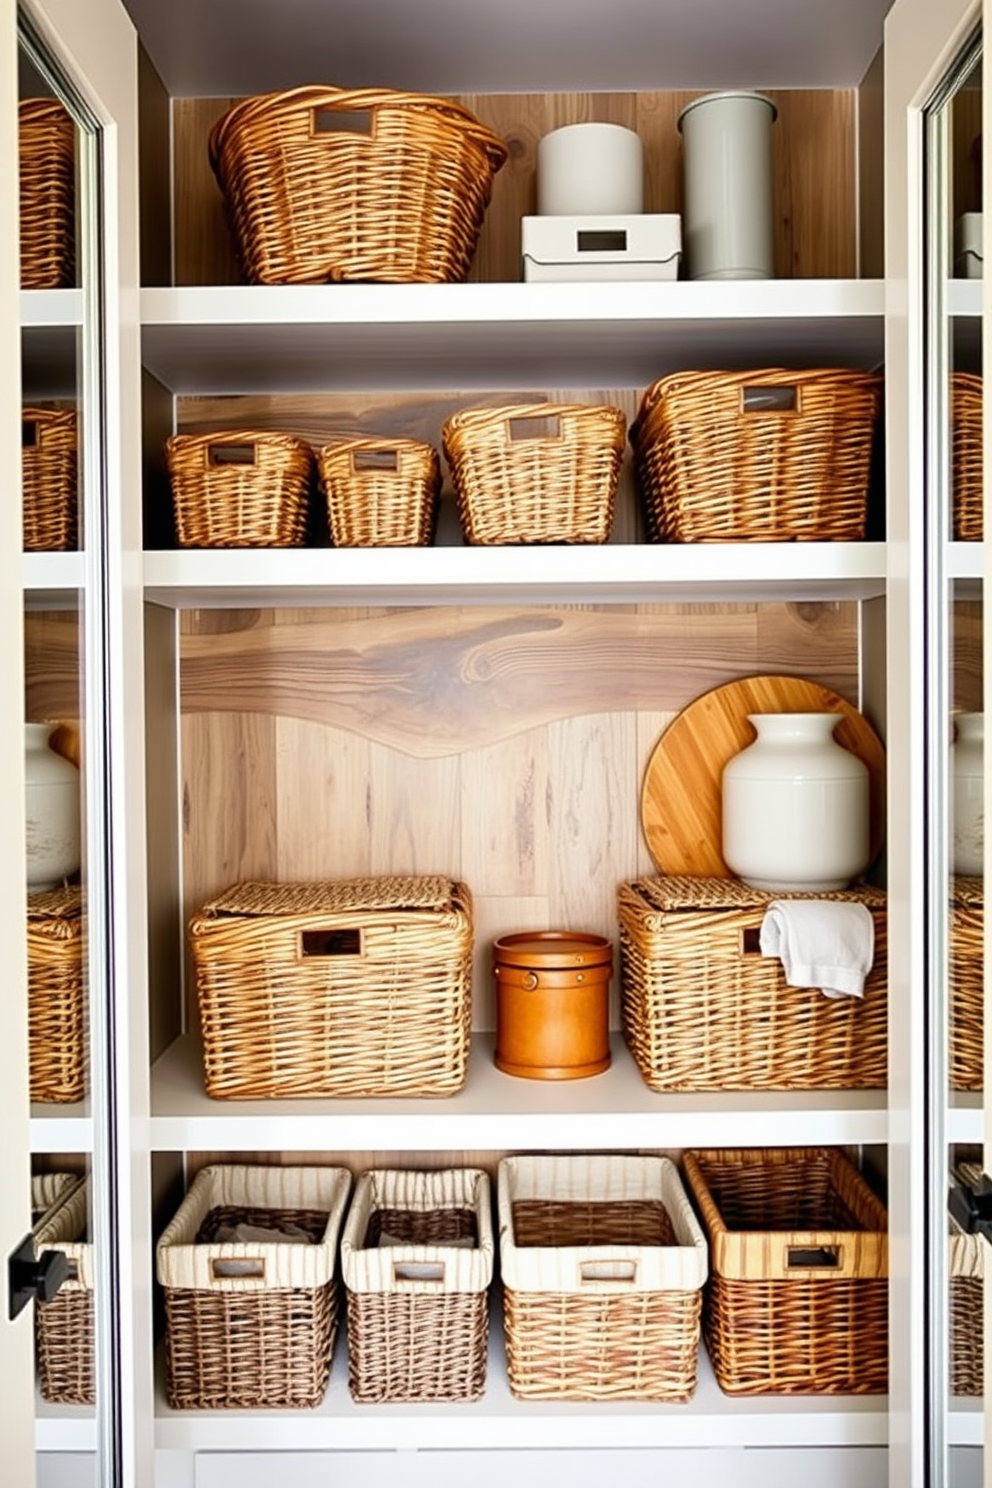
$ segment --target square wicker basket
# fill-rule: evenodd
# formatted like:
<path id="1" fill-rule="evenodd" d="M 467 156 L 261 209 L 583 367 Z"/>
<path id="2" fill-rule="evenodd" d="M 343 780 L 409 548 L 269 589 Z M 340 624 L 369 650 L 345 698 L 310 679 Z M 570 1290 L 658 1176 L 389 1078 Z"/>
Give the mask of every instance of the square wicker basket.
<path id="1" fill-rule="evenodd" d="M 706 1243 L 673 1163 L 665 1157 L 571 1155 L 506 1157 L 498 1171 L 499 1246 L 504 1295 L 504 1332 L 511 1393 L 522 1399 L 631 1399 L 685 1401 L 696 1387 L 702 1289 L 707 1273 Z"/>
<path id="2" fill-rule="evenodd" d="M 493 1275 L 494 1253 L 489 1177 L 481 1170 L 402 1171 L 386 1169 L 369 1171 L 360 1176 L 345 1224 L 341 1246 L 342 1271 L 347 1294 L 350 1393 L 357 1402 L 475 1400 L 484 1393 L 488 1358 L 488 1294 Z"/>
<path id="3" fill-rule="evenodd" d="M 217 1098 L 320 1096 L 440 1096 L 455 1093 L 465 1081 L 470 1034 L 473 928 L 471 896 L 467 886 L 442 877 L 355 879 L 321 883 L 241 883 L 206 905 L 189 925 L 201 1020 L 207 1095 Z"/>
<path id="4" fill-rule="evenodd" d="M 753 1149 L 686 1152 L 683 1162 L 688 1190 L 701 1216 L 710 1249 L 710 1274 L 704 1306 L 703 1332 L 720 1389 L 731 1394 L 844 1394 L 884 1392 L 887 1387 L 888 1351 L 887 1213 L 849 1159 L 834 1149 Z"/>
<path id="5" fill-rule="evenodd" d="M 93 1249 L 88 1239 L 88 1181 L 70 1173 L 35 1174 L 32 1179 L 32 1209 L 40 1216 L 32 1229 L 36 1256 L 51 1250 L 61 1251 L 69 1261 L 70 1275 L 50 1301 L 35 1306 L 35 1345 L 40 1394 L 48 1402 L 92 1405 L 95 1401 L 93 1286 Z"/>
<path id="6" fill-rule="evenodd" d="M 55 98 L 40 97 L 22 100 L 19 105 L 19 191 L 21 287 L 32 289 L 50 289 L 70 287 L 75 283 L 75 126 L 66 108 Z"/>
<path id="7" fill-rule="evenodd" d="M 336 1264 L 338 1239 L 351 1183 L 350 1173 L 342 1168 L 219 1165 L 203 1168 L 196 1176 L 180 1208 L 157 1242 L 155 1273 L 165 1292 L 167 1397 L 173 1409 L 316 1407 L 327 1387 L 338 1323 Z"/>
<path id="8" fill-rule="evenodd" d="M 87 1088 L 87 1050 L 83 963 L 84 924 L 81 887 L 74 885 L 27 895 L 28 1008 L 29 1036 L 29 1084 L 31 1101 L 69 1103 L 82 1100 Z"/>
<path id="9" fill-rule="evenodd" d="M 331 542 L 337 547 L 396 546 L 425 546 L 433 542 L 441 483 L 440 460 L 436 450 L 426 442 L 410 439 L 393 440 L 364 438 L 337 442 L 323 446 L 317 453 L 317 465 L 326 502 Z"/>
<path id="10" fill-rule="evenodd" d="M 980 1091 L 983 1085 L 984 1023 L 983 961 L 984 953 L 984 882 L 980 877 L 954 876 L 951 883 L 949 969 L 950 997 L 950 1083 L 953 1090 Z"/>
<path id="11" fill-rule="evenodd" d="M 75 550 L 78 538 L 77 443 L 77 420 L 75 410 L 27 406 L 22 409 L 23 548 L 26 552 Z"/>
<path id="12" fill-rule="evenodd" d="M 166 455 L 172 490 L 177 541 L 181 547 L 203 548 L 286 547 L 302 545 L 307 535 L 314 470 L 313 451 L 304 440 L 279 432 L 238 429 L 199 434 L 177 434 L 166 440 Z"/>
<path id="13" fill-rule="evenodd" d="M 949 1214 L 948 1263 L 950 1298 L 950 1389 L 954 1396 L 981 1396 L 983 1392 L 983 1350 L 984 1250 L 986 1242 L 981 1235 L 964 1233 Z M 953 1179 L 976 1189 L 982 1177 L 981 1163 L 961 1162 L 955 1169 Z"/>

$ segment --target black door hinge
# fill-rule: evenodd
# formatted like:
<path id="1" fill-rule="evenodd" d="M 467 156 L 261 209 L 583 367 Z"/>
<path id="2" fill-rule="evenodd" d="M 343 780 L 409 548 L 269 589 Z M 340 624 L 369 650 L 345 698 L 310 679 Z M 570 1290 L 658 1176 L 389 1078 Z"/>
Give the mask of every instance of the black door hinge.
<path id="1" fill-rule="evenodd" d="M 47 1250 L 36 1258 L 33 1236 L 28 1234 L 8 1259 L 9 1318 L 14 1319 L 32 1300 L 41 1303 L 49 1302 L 72 1273 L 69 1261 L 63 1251 Z"/>

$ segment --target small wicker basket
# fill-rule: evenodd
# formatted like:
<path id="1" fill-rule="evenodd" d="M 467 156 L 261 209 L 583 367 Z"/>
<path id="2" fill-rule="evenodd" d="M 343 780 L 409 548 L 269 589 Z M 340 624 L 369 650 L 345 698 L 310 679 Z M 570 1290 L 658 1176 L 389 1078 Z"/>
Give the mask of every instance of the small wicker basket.
<path id="1" fill-rule="evenodd" d="M 70 287 L 75 283 L 75 126 L 66 108 L 55 98 L 41 97 L 22 100 L 19 105 L 19 162 L 20 278 L 23 289 L 50 289 Z"/>
<path id="2" fill-rule="evenodd" d="M 846 541 L 864 538 L 874 432 L 881 405 L 882 379 L 876 374 L 840 369 L 798 371 L 771 369 L 739 373 L 687 372 L 665 377 L 647 389 L 631 433 L 637 482 L 650 540 L 659 542 Z"/>
<path id="3" fill-rule="evenodd" d="M 336 1248 L 352 1179 L 341 1167 L 217 1166 L 202 1168 L 156 1246 L 156 1273 L 165 1291 L 167 1396 L 172 1409 L 316 1407 L 327 1387 L 338 1322 Z"/>
<path id="4" fill-rule="evenodd" d="M 861 998 L 826 998 L 819 989 L 788 987 L 779 959 L 760 954 L 759 933 L 768 903 L 784 895 L 753 889 L 735 879 L 672 876 L 643 878 L 620 885 L 618 897 L 621 959 L 622 1014 L 625 1037 L 645 1082 L 656 1091 L 884 1088 L 887 1082 L 887 961 L 886 896 L 882 890 L 866 886 L 844 892 L 806 896 L 862 903 L 871 911 L 874 927 L 874 961 Z"/>
<path id="5" fill-rule="evenodd" d="M 301 545 L 306 538 L 314 465 L 312 449 L 305 441 L 283 433 L 240 429 L 199 435 L 181 434 L 170 437 L 165 445 L 172 488 L 177 538 L 181 547 L 199 548 L 284 547 Z"/>
<path id="6" fill-rule="evenodd" d="M 451 416 L 442 427 L 443 448 L 451 469 L 459 516 L 466 541 L 471 544 L 600 543 L 609 539 L 625 440 L 626 418 L 621 409 L 605 405 L 561 404 L 524 404 L 501 407 L 464 409 Z"/>
<path id="7" fill-rule="evenodd" d="M 349 1384 L 352 1397 L 359 1402 L 450 1400 L 477 1400 L 485 1392 L 488 1340 L 488 1291 L 493 1277 L 494 1253 L 488 1176 L 476 1168 L 433 1171 L 372 1170 L 359 1178 L 342 1236 L 341 1260 L 348 1301 Z"/>
<path id="8" fill-rule="evenodd" d="M 443 1096 L 459 1091 L 466 1077 L 470 1030 L 473 921 L 468 887 L 443 877 L 385 878 L 317 883 L 241 883 L 206 905 L 189 926 L 203 1034 L 206 1091 L 214 1098 L 329 1096 Z"/>
<path id="9" fill-rule="evenodd" d="M 952 474 L 952 534 L 956 541 L 981 541 L 983 536 L 983 380 L 981 376 L 955 372 L 951 377 Z"/>
<path id="10" fill-rule="evenodd" d="M 829 1149 L 755 1149 L 686 1152 L 683 1161 L 688 1189 L 701 1216 L 710 1246 L 710 1274 L 704 1306 L 703 1332 L 720 1389 L 731 1394 L 853 1394 L 885 1392 L 888 1372 L 887 1211 L 843 1153 Z"/>
<path id="11" fill-rule="evenodd" d="M 35 1338 L 39 1387 L 42 1398 L 49 1402 L 92 1405 L 95 1401 L 93 1289 L 94 1275 L 92 1246 L 88 1239 L 88 1181 L 71 1175 L 51 1173 L 32 1177 L 32 1208 L 42 1213 L 33 1230 L 36 1258 L 45 1251 L 60 1250 L 69 1261 L 70 1275 L 49 1302 L 35 1306 Z"/>
<path id="12" fill-rule="evenodd" d="M 696 1387 L 702 1289 L 707 1273 L 706 1243 L 673 1164 L 668 1158 L 601 1155 L 513 1156 L 500 1161 L 498 1173 L 499 1244 L 504 1293 L 504 1332 L 511 1393 L 522 1399 L 634 1399 L 681 1401 L 690 1398 Z"/>
<path id="13" fill-rule="evenodd" d="M 326 501 L 331 542 L 337 547 L 398 546 L 425 546 L 433 542 L 441 483 L 440 459 L 432 445 L 412 439 L 354 439 L 327 444 L 317 452 L 317 464 Z"/>
<path id="14" fill-rule="evenodd" d="M 951 883 L 950 910 L 949 985 L 950 997 L 950 1086 L 954 1091 L 979 1091 L 983 1088 L 984 1026 L 984 882 L 982 878 L 954 876 Z"/>
<path id="15" fill-rule="evenodd" d="M 463 280 L 467 274 L 490 199 L 494 177 L 507 158 L 507 146 L 466 109 L 445 99 L 390 90 L 307 87 L 247 99 L 225 113 L 211 132 L 209 158 L 222 190 L 246 277 L 256 283 L 319 283 L 338 280 L 402 282 Z"/>
<path id="16" fill-rule="evenodd" d="M 74 410 L 24 406 L 22 413 L 23 546 L 26 552 L 75 550 L 77 543 L 77 419 Z"/>
<path id="17" fill-rule="evenodd" d="M 981 1396 L 983 1392 L 983 1344 L 984 1248 L 987 1243 L 981 1235 L 965 1233 L 949 1215 L 950 1359 L 950 1389 L 954 1396 Z M 956 1165 L 952 1181 L 965 1184 L 975 1189 L 981 1181 L 982 1169 L 980 1164 L 963 1162 Z"/>
<path id="18" fill-rule="evenodd" d="M 27 906 L 28 1002 L 29 1040 L 29 1089 L 32 1102 L 72 1103 L 83 1099 L 87 1088 L 87 1051 L 83 964 L 84 925 L 81 888 L 76 884 L 28 895 Z"/>

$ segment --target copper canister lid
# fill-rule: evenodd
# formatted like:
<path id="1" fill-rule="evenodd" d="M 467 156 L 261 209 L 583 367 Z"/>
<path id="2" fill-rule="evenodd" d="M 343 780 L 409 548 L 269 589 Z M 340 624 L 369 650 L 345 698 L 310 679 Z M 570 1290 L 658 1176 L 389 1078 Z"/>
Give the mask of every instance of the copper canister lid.
<path id="1" fill-rule="evenodd" d="M 524 932 L 503 936 L 494 942 L 494 958 L 498 963 L 531 968 L 566 968 L 599 965 L 612 961 L 612 944 L 606 937 L 590 933 L 566 931 L 545 931 L 541 932 Z"/>

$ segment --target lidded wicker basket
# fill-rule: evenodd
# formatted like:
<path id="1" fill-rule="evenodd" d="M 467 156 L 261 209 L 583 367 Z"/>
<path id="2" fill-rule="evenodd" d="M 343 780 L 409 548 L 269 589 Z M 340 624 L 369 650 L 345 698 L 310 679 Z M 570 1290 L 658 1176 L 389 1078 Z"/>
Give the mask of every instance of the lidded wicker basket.
<path id="1" fill-rule="evenodd" d="M 27 406 L 22 409 L 23 546 L 25 551 L 63 551 L 76 549 L 78 521 L 77 470 L 77 418 L 74 410 Z"/>
<path id="2" fill-rule="evenodd" d="M 81 888 L 75 884 L 27 895 L 27 925 L 29 1056 L 29 1085 L 31 1101 L 69 1103 L 83 1099 L 87 1088 L 87 1050 L 83 963 L 84 925 Z"/>
<path id="3" fill-rule="evenodd" d="M 317 452 L 317 464 L 326 501 L 331 542 L 337 547 L 394 546 L 427 546 L 434 537 L 441 483 L 440 457 L 431 444 L 411 439 L 356 438 L 327 444 Z"/>
<path id="4" fill-rule="evenodd" d="M 313 453 L 307 442 L 285 433 L 241 429 L 202 434 L 176 434 L 166 441 L 166 453 L 173 495 L 177 539 L 181 547 L 202 548 L 227 547 L 284 547 L 300 545 L 305 541 L 314 468 Z"/>
<path id="5" fill-rule="evenodd" d="M 385 89 L 347 89 L 313 86 L 246 99 L 225 113 L 210 132 L 209 159 L 223 191 L 246 278 L 255 283 L 322 283 L 330 281 L 440 282 L 464 280 L 474 253 L 496 174 L 507 158 L 506 144 L 462 106 L 444 99 Z"/>
<path id="6" fill-rule="evenodd" d="M 960 541 L 981 541 L 983 534 L 983 379 L 979 375 L 957 372 L 951 375 L 952 469 L 952 531 L 954 539 Z"/>
<path id="7" fill-rule="evenodd" d="M 443 426 L 442 443 L 451 469 L 460 521 L 466 541 L 473 544 L 601 543 L 609 538 L 625 441 L 626 417 L 618 407 L 588 404 L 521 404 L 501 407 L 464 409 L 451 416 Z"/>
<path id="8" fill-rule="evenodd" d="M 684 372 L 662 378 L 647 389 L 631 431 L 637 482 L 650 540 L 659 542 L 796 541 L 848 541 L 864 538 L 875 425 L 881 408 L 882 380 L 877 374 L 845 369 L 803 370 L 764 369 L 744 372 Z"/>
<path id="9" fill-rule="evenodd" d="M 95 1401 L 94 1328 L 93 1307 L 94 1262 L 91 1243 L 88 1239 L 88 1180 L 60 1172 L 32 1176 L 32 1209 L 41 1214 L 32 1231 L 36 1258 L 46 1251 L 61 1251 L 69 1263 L 69 1276 L 49 1302 L 35 1306 L 35 1337 L 39 1390 L 44 1400 L 55 1403 L 92 1405 Z"/>
<path id="10" fill-rule="evenodd" d="M 75 125 L 65 107 L 55 98 L 41 97 L 22 100 L 19 105 L 20 278 L 22 288 L 45 289 L 71 287 L 75 281 Z"/>

